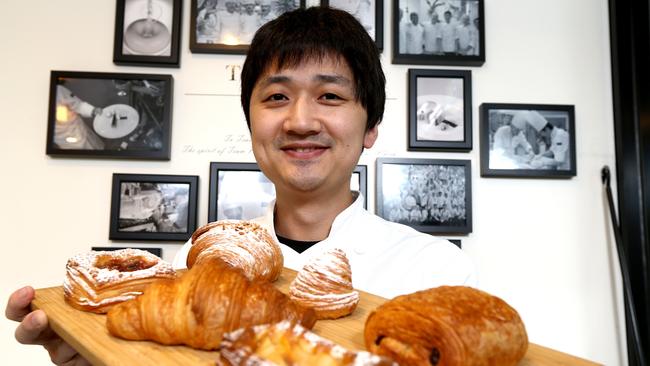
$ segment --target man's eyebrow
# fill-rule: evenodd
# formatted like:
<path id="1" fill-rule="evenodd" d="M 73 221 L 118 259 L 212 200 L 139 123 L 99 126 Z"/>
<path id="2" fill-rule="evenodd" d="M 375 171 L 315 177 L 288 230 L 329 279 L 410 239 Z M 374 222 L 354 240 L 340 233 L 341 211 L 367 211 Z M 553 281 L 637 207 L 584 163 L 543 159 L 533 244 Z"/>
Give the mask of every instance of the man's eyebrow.
<path id="1" fill-rule="evenodd" d="M 312 80 L 321 83 L 328 83 L 337 84 L 341 85 L 346 86 L 351 84 L 351 80 L 343 76 L 334 74 L 318 74 L 314 76 L 313 75 Z M 291 82 L 291 78 L 289 76 L 281 75 L 274 75 L 264 78 L 260 83 L 260 87 L 266 87 L 270 85 L 275 84 L 287 83 Z"/>
<path id="2" fill-rule="evenodd" d="M 313 80 L 325 83 L 330 83 L 342 85 L 347 85 L 351 84 L 351 81 L 347 78 L 343 76 L 334 74 L 335 75 L 329 74 L 319 74 L 315 76 L 314 75 Z"/>

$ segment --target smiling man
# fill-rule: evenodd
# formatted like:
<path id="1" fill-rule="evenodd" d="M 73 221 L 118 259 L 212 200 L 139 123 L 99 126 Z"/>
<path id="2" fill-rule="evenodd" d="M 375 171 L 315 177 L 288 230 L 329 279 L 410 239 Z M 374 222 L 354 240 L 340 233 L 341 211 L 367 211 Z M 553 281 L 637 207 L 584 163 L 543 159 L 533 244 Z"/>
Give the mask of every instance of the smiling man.
<path id="1" fill-rule="evenodd" d="M 473 266 L 464 253 L 448 241 L 418 232 L 409 227 L 387 221 L 363 209 L 363 196 L 350 190 L 350 178 L 364 148 L 371 148 L 376 141 L 385 103 L 385 81 L 377 47 L 360 23 L 346 12 L 327 8 L 314 7 L 287 13 L 261 27 L 252 42 L 241 75 L 241 102 L 251 134 L 253 151 L 260 168 L 275 185 L 276 199 L 266 215 L 255 220 L 269 229 L 281 244 L 286 266 L 298 270 L 311 258 L 333 248 L 343 249 L 351 263 L 353 287 L 386 297 L 390 297 L 440 285 L 473 285 L 475 281 Z M 183 267 L 191 244 L 187 243 L 177 255 L 174 266 Z"/>
<path id="2" fill-rule="evenodd" d="M 275 184 L 277 195 L 267 214 L 255 220 L 270 230 L 280 242 L 287 268 L 299 269 L 309 259 L 333 248 L 343 249 L 351 262 L 353 287 L 386 297 L 390 297 L 440 285 L 473 285 L 475 281 L 473 265 L 463 252 L 448 241 L 418 232 L 409 227 L 387 221 L 365 210 L 361 193 L 350 191 L 350 178 L 363 149 L 372 147 L 378 137 L 378 125 L 383 115 L 385 99 L 385 80 L 376 46 L 361 24 L 346 12 L 327 8 L 314 7 L 287 13 L 261 27 L 253 39 L 242 71 L 241 102 L 250 129 L 254 155 L 265 175 Z M 89 364 L 51 331 L 43 311 L 28 312 L 35 291 L 29 286 L 12 293 L 6 309 L 7 318 L 21 322 L 16 331 L 16 338 L 22 343 L 45 345 L 56 364 L 83 365 Z M 186 243 L 174 259 L 174 267 L 184 267 L 190 244 Z"/>

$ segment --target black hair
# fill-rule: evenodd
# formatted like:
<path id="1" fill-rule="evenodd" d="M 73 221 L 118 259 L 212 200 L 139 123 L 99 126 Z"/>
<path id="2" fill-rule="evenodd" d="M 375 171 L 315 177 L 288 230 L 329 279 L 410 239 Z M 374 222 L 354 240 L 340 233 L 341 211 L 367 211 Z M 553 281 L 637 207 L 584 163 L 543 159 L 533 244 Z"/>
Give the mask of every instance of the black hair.
<path id="1" fill-rule="evenodd" d="M 344 11 L 326 7 L 312 7 L 305 9 L 299 9 L 285 13 L 259 28 L 252 41 L 241 74 L 241 104 L 250 130 L 250 100 L 255 85 L 262 74 L 271 66 L 279 69 L 295 67 L 308 60 L 321 60 L 331 57 L 339 57 L 348 63 L 354 78 L 356 98 L 367 112 L 366 132 L 376 126 L 383 117 L 385 102 L 385 78 L 381 65 L 378 48 L 363 26 L 351 15 Z"/>

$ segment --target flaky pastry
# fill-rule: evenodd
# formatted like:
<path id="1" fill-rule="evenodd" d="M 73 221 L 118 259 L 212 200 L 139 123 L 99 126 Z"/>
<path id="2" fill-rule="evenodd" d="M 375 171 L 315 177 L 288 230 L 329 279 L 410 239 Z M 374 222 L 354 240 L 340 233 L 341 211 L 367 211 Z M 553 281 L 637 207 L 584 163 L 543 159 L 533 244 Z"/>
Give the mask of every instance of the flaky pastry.
<path id="1" fill-rule="evenodd" d="M 221 365 L 236 365 L 259 366 L 265 365 L 292 366 L 328 366 L 345 365 L 368 366 L 398 366 L 388 358 L 371 354 L 364 351 L 356 352 L 348 350 L 312 332 L 297 324 L 292 324 L 287 321 L 277 323 L 260 325 L 239 329 L 225 335 L 219 348 Z"/>
<path id="2" fill-rule="evenodd" d="M 144 294 L 131 301 L 125 302 L 112 308 L 107 315 L 107 328 L 112 335 L 129 340 L 151 340 L 167 345 L 184 344 L 194 348 L 208 350 L 216 348 L 220 343 L 223 333 L 247 326 L 288 320 L 310 328 L 315 324 L 316 318 L 313 310 L 294 303 L 270 283 L 265 281 L 249 281 L 240 269 L 231 266 L 217 258 L 211 258 L 199 262 L 179 278 L 172 280 L 160 280 L 150 285 Z"/>
<path id="3" fill-rule="evenodd" d="M 458 286 L 443 286 L 397 297 L 381 305 L 367 317 L 364 332 L 366 349 L 374 353 L 390 357 L 401 365 L 476 366 L 507 366 L 516 365 L 525 355 L 528 345 L 526 330 L 517 312 L 504 301 L 487 293 L 470 287 Z"/>
<path id="4" fill-rule="evenodd" d="M 65 301 L 70 305 L 81 310 L 98 313 L 105 313 L 114 305 L 134 298 L 142 293 L 146 286 L 156 279 L 165 278 L 174 278 L 176 274 L 171 265 L 158 257 L 146 251 L 137 249 L 125 249 L 113 251 L 94 251 L 76 255 L 68 260 L 66 266 L 66 275 L 63 286 Z"/>
<path id="5" fill-rule="evenodd" d="M 252 221 L 220 220 L 206 225 L 196 230 L 191 237 L 192 244 L 186 262 L 188 268 L 207 258 L 216 257 L 236 268 L 240 268 L 249 279 L 256 280 L 275 281 L 280 275 L 283 268 L 283 256 L 279 246 L 265 228 Z"/>
<path id="6" fill-rule="evenodd" d="M 316 312 L 318 319 L 333 319 L 352 314 L 359 301 L 359 293 L 353 289 L 351 267 L 345 253 L 341 249 L 335 248 L 311 259 L 298 273 L 290 285 L 289 294 L 292 299 L 301 305 L 313 308 Z"/>

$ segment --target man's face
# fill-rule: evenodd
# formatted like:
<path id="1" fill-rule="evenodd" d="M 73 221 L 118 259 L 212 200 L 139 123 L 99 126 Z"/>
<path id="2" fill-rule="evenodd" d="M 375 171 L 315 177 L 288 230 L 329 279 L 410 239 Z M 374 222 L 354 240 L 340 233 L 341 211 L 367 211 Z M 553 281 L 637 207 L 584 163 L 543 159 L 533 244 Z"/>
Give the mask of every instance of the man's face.
<path id="1" fill-rule="evenodd" d="M 233 13 L 235 12 L 237 8 L 237 4 L 231 1 L 227 2 L 226 1 L 226 6 L 227 10 L 229 13 Z"/>
<path id="2" fill-rule="evenodd" d="M 271 5 L 270 5 L 265 4 L 261 5 L 261 14 L 264 15 L 268 15 L 270 13 L 271 9 Z"/>
<path id="3" fill-rule="evenodd" d="M 351 174 L 357 163 L 363 147 L 370 148 L 377 138 L 377 126 L 366 133 L 367 112 L 355 98 L 355 87 L 353 75 L 346 62 L 329 57 L 320 62 L 308 59 L 296 68 L 278 70 L 272 66 L 258 80 L 251 95 L 250 110 L 251 131 L 253 152 L 261 169 L 274 184 L 278 193 L 300 194 L 309 193 L 340 194 L 342 189 L 349 190 Z"/>
<path id="4" fill-rule="evenodd" d="M 418 15 L 415 13 L 411 13 L 410 16 L 411 22 L 415 25 L 417 25 L 419 21 Z"/>
<path id="5" fill-rule="evenodd" d="M 255 4 L 253 3 L 247 3 L 249 4 L 245 4 L 244 6 L 246 14 L 250 15 L 253 14 L 255 6 Z"/>
<path id="6" fill-rule="evenodd" d="M 444 15 L 445 20 L 447 23 L 451 23 L 450 22 L 452 16 L 450 12 L 445 12 Z"/>

